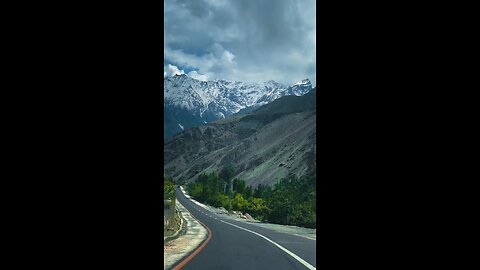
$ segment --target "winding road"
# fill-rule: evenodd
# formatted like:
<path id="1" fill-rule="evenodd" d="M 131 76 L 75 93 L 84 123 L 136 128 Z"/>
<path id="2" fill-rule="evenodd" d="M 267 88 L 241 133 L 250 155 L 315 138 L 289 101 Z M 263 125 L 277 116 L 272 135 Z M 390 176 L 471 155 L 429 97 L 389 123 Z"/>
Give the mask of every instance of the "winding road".
<path id="1" fill-rule="evenodd" d="M 191 255 L 181 260 L 173 269 L 196 270 L 241 270 L 250 269 L 267 270 L 316 269 L 316 240 L 300 236 L 283 233 L 260 227 L 250 223 L 233 220 L 224 216 L 213 213 L 194 203 L 189 199 L 177 188 L 176 192 L 178 201 L 199 221 L 210 231 L 207 240 Z"/>

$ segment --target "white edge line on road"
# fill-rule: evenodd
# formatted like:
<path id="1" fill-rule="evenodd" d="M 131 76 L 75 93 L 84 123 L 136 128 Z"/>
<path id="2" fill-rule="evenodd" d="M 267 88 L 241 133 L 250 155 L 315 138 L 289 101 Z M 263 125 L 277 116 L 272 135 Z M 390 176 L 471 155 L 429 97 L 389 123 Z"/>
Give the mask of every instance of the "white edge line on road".
<path id="1" fill-rule="evenodd" d="M 219 220 L 219 221 L 249 232 L 259 236 L 263 238 L 273 244 L 286 253 L 294 258 L 305 266 L 309 269 L 316 269 L 315 267 L 304 260 L 303 259 L 287 249 L 273 241 L 266 237 L 256 232 L 247 229 L 236 225 L 225 221 L 220 219 Z M 317 240 L 309 237 L 301 236 L 311 240 L 315 240 L 316 241 Z M 182 194 L 186 195 L 183 189 L 184 188 L 181 188 Z M 201 212 L 201 209 L 196 209 L 200 212 Z M 186 196 L 189 199 L 193 201 L 191 198 Z M 299 235 L 295 234 L 295 235 L 300 236 L 302 235 Z M 205 213 L 204 213 L 204 214 L 208 215 Z"/>
<path id="2" fill-rule="evenodd" d="M 249 232 L 259 236 L 263 238 L 273 244 L 286 253 L 294 258 L 305 266 L 309 269 L 316 269 L 316 268 L 298 256 L 292 252 L 280 245 L 266 237 L 258 233 L 244 228 L 228 222 L 221 220 L 220 221 L 222 222 L 238 228 Z"/>
<path id="3" fill-rule="evenodd" d="M 294 235 L 308 239 L 316 241 L 316 238 L 314 238 L 302 235 L 298 234 L 294 234 Z"/>

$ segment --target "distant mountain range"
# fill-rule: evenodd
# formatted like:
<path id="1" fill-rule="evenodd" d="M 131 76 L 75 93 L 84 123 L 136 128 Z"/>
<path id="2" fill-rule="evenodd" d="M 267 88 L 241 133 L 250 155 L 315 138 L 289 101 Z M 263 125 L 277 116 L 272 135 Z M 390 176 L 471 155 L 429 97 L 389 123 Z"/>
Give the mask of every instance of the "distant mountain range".
<path id="1" fill-rule="evenodd" d="M 307 79 L 290 86 L 287 86 L 271 80 L 263 83 L 246 83 L 235 81 L 218 80 L 212 81 L 202 81 L 194 79 L 184 74 L 164 78 L 164 141 L 167 141 L 180 132 L 189 128 L 201 126 L 213 121 L 225 118 L 236 113 L 245 114 L 261 106 L 269 103 L 281 97 L 291 95 L 296 96 L 300 96 L 309 92 L 312 88 L 311 82 Z"/>
<path id="2" fill-rule="evenodd" d="M 316 169 L 316 89 L 315 87 L 302 96 L 289 95 L 278 98 L 271 102 L 249 112 L 245 110 L 229 117 L 202 126 L 191 128 L 180 133 L 165 143 L 164 154 L 164 170 L 167 175 L 176 179 L 184 179 L 190 182 L 203 172 L 219 171 L 225 166 L 232 163 L 236 168 L 235 177 L 245 180 L 248 185 L 256 186 L 260 184 L 272 185 L 284 177 L 290 175 L 300 176 L 313 173 Z M 257 91 L 257 96 L 266 97 L 261 88 Z M 256 103 L 253 98 L 246 107 L 251 107 Z M 305 82 L 305 88 L 300 89 L 305 92 L 310 82 Z M 234 104 L 239 98 L 228 101 Z"/>

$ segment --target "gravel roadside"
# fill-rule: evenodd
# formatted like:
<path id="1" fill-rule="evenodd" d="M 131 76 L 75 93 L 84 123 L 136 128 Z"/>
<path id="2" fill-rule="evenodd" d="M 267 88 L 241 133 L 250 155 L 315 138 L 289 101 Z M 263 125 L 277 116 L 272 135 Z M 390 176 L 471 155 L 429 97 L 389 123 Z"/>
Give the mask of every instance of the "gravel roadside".
<path id="1" fill-rule="evenodd" d="M 207 238 L 207 231 L 199 222 L 195 220 L 184 206 L 177 200 L 177 204 L 179 211 L 181 215 L 185 220 L 187 229 L 185 234 L 180 236 L 176 239 L 170 241 L 164 244 L 164 269 L 169 269 L 184 257 L 191 253 L 194 250 Z"/>

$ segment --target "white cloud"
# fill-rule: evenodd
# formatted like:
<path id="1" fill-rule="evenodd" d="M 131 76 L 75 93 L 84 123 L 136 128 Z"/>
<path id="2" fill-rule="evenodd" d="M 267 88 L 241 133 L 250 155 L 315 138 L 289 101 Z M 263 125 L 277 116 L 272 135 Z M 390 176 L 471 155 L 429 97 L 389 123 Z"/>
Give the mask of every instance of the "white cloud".
<path id="1" fill-rule="evenodd" d="M 209 80 L 218 79 L 235 80 L 249 82 L 260 82 L 272 80 L 287 84 L 292 84 L 303 79 L 308 78 L 316 85 L 316 26 L 315 22 L 316 14 L 316 0 L 266 0 L 262 1 L 254 0 L 197 0 L 193 1 L 179 0 L 164 0 L 165 11 L 164 16 L 165 27 L 164 34 L 164 57 L 170 63 L 184 69 L 195 70 L 199 73 L 191 76 L 207 76 Z"/>
<path id="2" fill-rule="evenodd" d="M 230 52 L 227 50 L 225 50 L 222 56 L 222 58 L 225 62 L 229 64 L 233 64 L 234 62 L 235 55 L 234 55 Z"/>
<path id="3" fill-rule="evenodd" d="M 191 77 L 192 78 L 203 81 L 207 81 L 208 79 L 209 78 L 205 75 L 204 74 L 200 74 L 196 71 L 192 71 L 187 74 L 187 75 Z"/>
<path id="4" fill-rule="evenodd" d="M 231 52 L 227 50 L 219 44 L 216 43 L 209 47 L 208 51 L 202 55 L 198 55 L 186 53 L 181 50 L 173 50 L 168 45 L 164 48 L 165 58 L 177 65 L 198 70 L 202 74 L 212 79 L 227 79 L 231 77 L 227 74 L 231 74 L 236 65 L 235 59 L 235 55 Z"/>
<path id="5" fill-rule="evenodd" d="M 169 66 L 164 67 L 164 77 L 168 76 L 169 77 L 176 75 L 178 75 L 185 74 L 183 70 L 178 69 L 178 67 L 170 64 L 167 65 Z"/>

